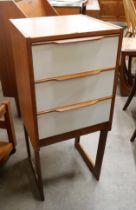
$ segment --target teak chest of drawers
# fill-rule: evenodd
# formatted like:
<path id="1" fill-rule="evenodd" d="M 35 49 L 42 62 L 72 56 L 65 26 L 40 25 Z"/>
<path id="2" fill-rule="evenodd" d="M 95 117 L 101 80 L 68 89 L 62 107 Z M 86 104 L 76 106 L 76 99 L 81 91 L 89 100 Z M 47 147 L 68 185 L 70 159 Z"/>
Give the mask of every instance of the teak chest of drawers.
<path id="1" fill-rule="evenodd" d="M 75 145 L 83 157 L 96 179 L 99 179 L 103 156 L 106 143 L 107 133 L 111 128 L 114 104 L 116 88 L 117 70 L 122 37 L 122 29 L 116 26 L 82 15 L 72 15 L 72 16 L 18 19 L 11 20 L 11 30 L 13 49 L 20 106 L 25 129 L 25 133 L 29 159 L 30 157 L 30 152 L 28 140 L 28 135 L 34 149 L 37 179 L 42 201 L 44 199 L 39 152 L 41 147 L 72 138 L 76 138 Z M 90 161 L 80 144 L 80 136 L 96 131 L 101 131 L 96 158 L 95 165 Z"/>

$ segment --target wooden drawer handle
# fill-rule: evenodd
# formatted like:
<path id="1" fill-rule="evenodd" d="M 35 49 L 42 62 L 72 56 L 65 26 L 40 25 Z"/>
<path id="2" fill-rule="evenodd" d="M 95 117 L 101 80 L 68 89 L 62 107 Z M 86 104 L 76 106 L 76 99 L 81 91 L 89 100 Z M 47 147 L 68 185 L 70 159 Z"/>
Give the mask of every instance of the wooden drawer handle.
<path id="1" fill-rule="evenodd" d="M 37 113 L 37 115 L 41 115 L 53 112 L 63 112 L 77 109 L 82 108 L 87 106 L 91 106 L 96 104 L 105 100 L 111 99 L 113 97 L 111 96 L 107 96 L 105 97 L 99 98 L 97 99 L 84 102 L 82 102 L 74 104 L 67 106 L 65 106 L 57 108 L 50 109 L 43 111 Z"/>
<path id="2" fill-rule="evenodd" d="M 81 73 L 73 74 L 66 75 L 55 77 L 49 78 L 38 80 L 35 81 L 35 85 L 36 84 L 52 81 L 63 81 L 71 79 L 80 78 L 88 76 L 91 76 L 99 74 L 105 72 L 115 70 L 115 67 L 110 67 L 112 68 L 103 69 L 95 70 Z"/>
<path id="3" fill-rule="evenodd" d="M 88 37 L 80 38 L 70 39 L 62 40 L 58 40 L 51 42 L 54 44 L 67 44 L 80 42 L 91 41 L 99 40 L 104 38 L 104 36 L 97 36 L 93 37 Z"/>

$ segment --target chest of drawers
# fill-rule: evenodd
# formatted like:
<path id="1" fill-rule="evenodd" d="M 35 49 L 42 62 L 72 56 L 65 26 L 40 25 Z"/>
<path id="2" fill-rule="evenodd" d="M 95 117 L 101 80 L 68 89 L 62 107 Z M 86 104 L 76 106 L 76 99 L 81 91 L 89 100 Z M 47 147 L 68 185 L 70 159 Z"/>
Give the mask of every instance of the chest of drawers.
<path id="1" fill-rule="evenodd" d="M 19 95 L 20 107 L 25 128 L 26 136 L 29 136 L 36 155 L 36 160 L 39 159 L 39 151 L 40 147 L 44 146 L 75 137 L 76 139 L 76 146 L 80 151 L 79 136 L 100 130 L 101 132 L 100 139 L 100 145 L 98 151 L 103 147 L 103 151 L 98 152 L 98 157 L 100 152 L 99 162 L 94 168 L 90 162 L 90 169 L 98 179 L 100 174 L 100 170 L 103 156 L 105 143 L 101 143 L 106 141 L 107 131 L 111 129 L 113 111 L 116 86 L 118 58 L 121 44 L 122 32 L 120 28 L 86 16 L 80 15 L 75 15 L 71 16 L 38 18 L 11 20 L 11 31 L 17 83 Z M 43 195 L 42 183 L 40 184 L 41 198 Z M 38 169 L 39 178 L 41 176 Z M 38 160 L 38 165 L 41 163 Z M 84 153 L 84 159 L 86 158 Z"/>

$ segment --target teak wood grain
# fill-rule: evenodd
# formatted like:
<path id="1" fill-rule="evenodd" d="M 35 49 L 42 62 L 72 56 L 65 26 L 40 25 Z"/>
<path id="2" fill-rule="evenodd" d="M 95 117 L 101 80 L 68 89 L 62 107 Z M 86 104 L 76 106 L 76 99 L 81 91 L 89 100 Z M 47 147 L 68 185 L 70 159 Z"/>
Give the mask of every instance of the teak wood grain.
<path id="1" fill-rule="evenodd" d="M 21 112 L 25 129 L 25 133 L 28 155 L 28 156 L 31 161 L 30 154 L 29 142 L 28 135 L 31 142 L 34 150 L 35 156 L 35 165 L 36 163 L 35 171 L 36 179 L 38 183 L 41 199 L 44 200 L 43 186 L 42 181 L 41 169 L 39 152 L 41 147 L 49 145 L 73 138 L 76 138 L 75 146 L 79 151 L 90 168 L 95 177 L 99 179 L 107 136 L 107 132 L 111 129 L 115 99 L 116 88 L 117 84 L 118 66 L 123 32 L 121 28 L 103 22 L 92 18 L 80 15 L 76 15 L 78 16 L 50 17 L 21 19 L 11 20 L 11 26 L 12 44 L 17 43 L 13 49 L 17 82 Z M 101 123 L 100 120 L 98 124 L 90 125 L 79 127 L 74 130 L 70 130 L 53 136 L 53 135 L 46 138 L 39 138 L 39 134 L 36 104 L 35 88 L 34 71 L 32 51 L 32 46 L 39 44 L 44 44 L 49 41 L 57 41 L 77 38 L 81 38 L 101 36 L 110 36 L 108 35 L 119 36 L 119 41 L 117 44 L 115 64 L 115 75 L 113 83 L 112 94 L 107 98 L 110 99 L 110 109 L 108 113 L 108 119 Z M 85 153 L 80 146 L 79 141 L 80 136 L 96 131 L 100 131 L 100 135 L 98 149 L 96 158 L 96 162 L 94 164 L 90 163 L 89 159 Z M 58 111 L 62 112 L 67 110 L 79 108 L 83 106 L 88 106 L 94 103 L 100 102 L 98 99 L 93 101 L 83 102 L 83 104 L 74 104 L 70 107 L 61 107 Z M 67 77 L 66 72 L 64 72 L 64 78 L 58 78 L 61 79 L 66 79 Z M 77 75 L 69 75 L 75 79 L 76 79 Z M 100 73 L 98 70 L 94 73 Z M 85 69 L 82 69 L 81 73 Z M 86 76 L 83 73 L 82 76 Z M 59 115 L 60 113 L 56 113 Z"/>
<path id="2" fill-rule="evenodd" d="M 26 17 L 30 17 L 47 16 L 51 16 L 58 15 L 57 11 L 51 6 L 47 0 L 21 0 L 16 3 L 19 8 L 24 14 Z"/>

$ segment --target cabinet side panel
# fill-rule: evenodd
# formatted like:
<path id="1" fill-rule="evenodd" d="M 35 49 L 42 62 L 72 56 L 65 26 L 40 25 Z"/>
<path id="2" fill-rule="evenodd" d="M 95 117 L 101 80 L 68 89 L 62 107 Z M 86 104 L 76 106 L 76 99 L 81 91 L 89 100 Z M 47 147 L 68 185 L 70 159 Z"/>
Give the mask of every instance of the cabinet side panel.
<path id="1" fill-rule="evenodd" d="M 5 96 L 16 97 L 17 97 L 17 93 L 15 76 L 13 58 L 11 46 L 11 38 L 9 32 L 9 27 L 10 29 L 9 23 L 9 19 L 12 18 L 20 18 L 24 17 L 24 16 L 13 1 L 0 1 L 0 23 L 1 21 L 0 28 L 0 72 L 1 81 L 2 83 L 3 93 Z"/>
<path id="2" fill-rule="evenodd" d="M 33 84 L 33 72 L 31 68 L 31 51 L 29 51 L 30 40 L 25 39 L 11 24 L 11 29 L 12 45 L 13 53 L 14 57 L 15 69 L 17 83 L 17 87 L 19 96 L 19 100 L 22 118 L 25 126 L 29 135 L 30 139 L 35 150 L 39 149 L 38 144 L 38 136 L 36 126 L 36 121 L 35 100 Z"/>

